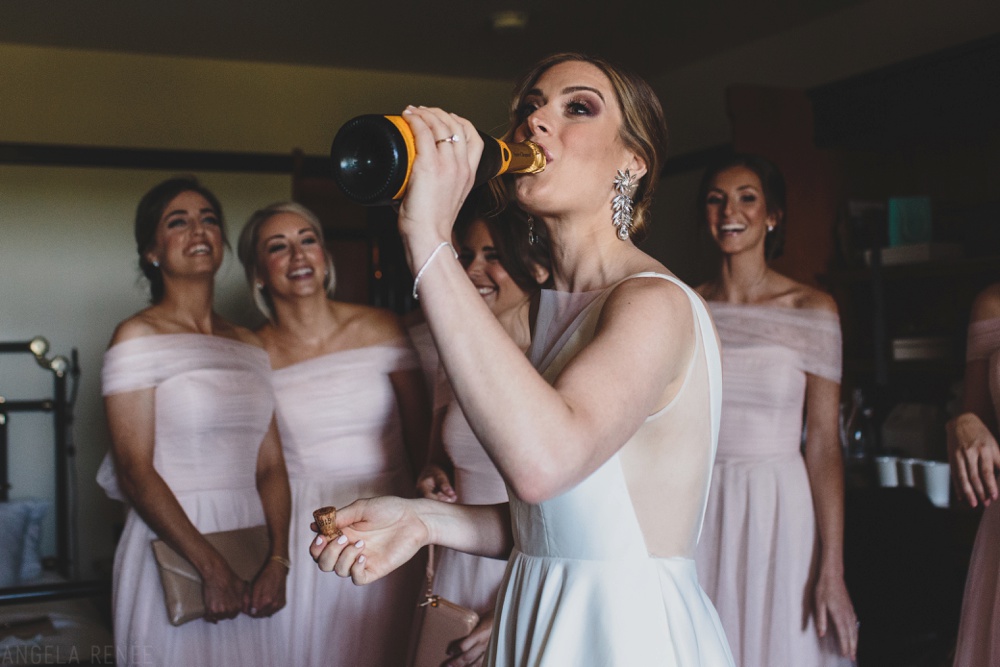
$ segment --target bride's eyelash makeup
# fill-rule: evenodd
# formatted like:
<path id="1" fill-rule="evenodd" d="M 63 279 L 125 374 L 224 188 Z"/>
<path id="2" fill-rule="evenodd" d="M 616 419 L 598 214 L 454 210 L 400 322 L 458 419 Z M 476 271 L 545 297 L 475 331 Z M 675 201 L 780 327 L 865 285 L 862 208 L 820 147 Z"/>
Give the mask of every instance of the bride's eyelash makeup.
<path id="1" fill-rule="evenodd" d="M 598 106 L 593 100 L 589 99 L 585 96 L 574 96 L 564 103 L 564 112 L 571 116 L 593 116 L 597 114 L 598 110 Z M 516 115 L 519 121 L 523 121 L 538 109 L 540 106 L 539 102 L 529 96 L 519 104 L 516 109 Z"/>
<path id="2" fill-rule="evenodd" d="M 571 115 L 593 116 L 596 112 L 593 103 L 589 100 L 585 98 L 572 98 L 566 105 L 567 112 Z"/>

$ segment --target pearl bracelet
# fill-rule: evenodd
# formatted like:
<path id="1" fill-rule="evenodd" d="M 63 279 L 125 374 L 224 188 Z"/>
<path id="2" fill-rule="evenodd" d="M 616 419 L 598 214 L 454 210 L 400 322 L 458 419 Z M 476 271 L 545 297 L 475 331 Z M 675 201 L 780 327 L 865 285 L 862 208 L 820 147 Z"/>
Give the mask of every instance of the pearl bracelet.
<path id="1" fill-rule="evenodd" d="M 419 270 L 414 278 L 412 294 L 414 300 L 419 300 L 418 289 L 419 282 L 423 275 L 434 259 L 440 250 L 446 246 L 451 249 L 453 255 L 457 260 L 458 254 L 450 242 L 443 241 L 435 248 Z"/>

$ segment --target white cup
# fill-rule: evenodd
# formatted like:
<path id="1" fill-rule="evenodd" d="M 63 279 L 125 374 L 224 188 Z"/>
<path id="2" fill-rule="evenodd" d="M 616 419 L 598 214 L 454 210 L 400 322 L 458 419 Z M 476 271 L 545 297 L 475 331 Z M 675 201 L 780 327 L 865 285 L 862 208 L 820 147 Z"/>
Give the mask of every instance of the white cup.
<path id="1" fill-rule="evenodd" d="M 914 483 L 913 469 L 916 459 L 910 458 L 901 458 L 897 460 L 897 471 L 899 486 L 913 487 L 915 482 Z"/>
<path id="2" fill-rule="evenodd" d="M 897 465 L 898 457 L 892 456 L 879 456 L 874 458 L 878 479 L 879 485 L 883 487 L 896 487 L 899 483 L 899 477 L 897 473 Z"/>
<path id="3" fill-rule="evenodd" d="M 914 462 L 913 471 L 915 486 L 924 491 L 933 504 L 938 507 L 949 507 L 949 502 L 951 485 L 950 480 L 950 465 L 946 462 L 919 460 Z"/>

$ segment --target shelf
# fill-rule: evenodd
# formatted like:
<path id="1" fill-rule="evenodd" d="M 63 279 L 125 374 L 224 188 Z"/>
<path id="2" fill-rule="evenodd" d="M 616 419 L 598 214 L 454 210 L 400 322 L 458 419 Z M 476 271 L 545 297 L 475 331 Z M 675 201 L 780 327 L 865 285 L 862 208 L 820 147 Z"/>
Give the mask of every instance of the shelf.
<path id="1" fill-rule="evenodd" d="M 989 275 L 1000 276 L 1000 256 L 932 262 L 890 265 L 881 267 L 881 274 L 884 280 L 891 281 L 915 278 L 954 277 L 961 277 L 981 275 Z M 838 284 L 864 282 L 872 280 L 873 270 L 869 267 L 849 269 L 836 269 L 819 277 L 824 284 Z"/>

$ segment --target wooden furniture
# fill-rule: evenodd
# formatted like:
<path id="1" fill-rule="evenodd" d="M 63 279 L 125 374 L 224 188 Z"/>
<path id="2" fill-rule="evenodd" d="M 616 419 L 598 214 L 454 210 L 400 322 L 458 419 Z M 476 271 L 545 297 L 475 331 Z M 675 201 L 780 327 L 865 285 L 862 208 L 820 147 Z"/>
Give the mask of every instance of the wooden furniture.
<path id="1" fill-rule="evenodd" d="M 390 207 L 365 207 L 346 199 L 331 176 L 314 168 L 315 158 L 307 163 L 301 152 L 296 150 L 293 154 L 292 199 L 314 212 L 322 223 L 327 246 L 333 257 L 336 276 L 335 297 L 341 300 L 384 307 L 399 313 L 408 312 L 414 306 L 410 291 L 412 280 L 405 260 L 403 246 L 396 227 L 396 214 Z"/>

